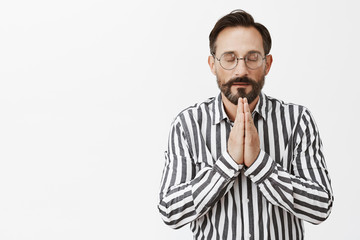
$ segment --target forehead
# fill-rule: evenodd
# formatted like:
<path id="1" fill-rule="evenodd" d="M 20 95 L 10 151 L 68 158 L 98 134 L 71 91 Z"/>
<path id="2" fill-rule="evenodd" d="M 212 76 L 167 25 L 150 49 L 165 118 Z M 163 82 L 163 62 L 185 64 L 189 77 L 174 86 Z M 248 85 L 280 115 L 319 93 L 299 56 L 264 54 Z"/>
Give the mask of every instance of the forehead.
<path id="1" fill-rule="evenodd" d="M 217 54 L 221 54 L 225 52 L 230 52 L 228 51 L 234 52 L 239 55 L 244 55 L 250 51 L 257 51 L 264 54 L 263 43 L 262 37 L 256 28 L 252 27 L 245 27 L 240 26 L 236 27 L 228 27 L 221 31 L 218 36 L 216 40 L 216 50 Z"/>

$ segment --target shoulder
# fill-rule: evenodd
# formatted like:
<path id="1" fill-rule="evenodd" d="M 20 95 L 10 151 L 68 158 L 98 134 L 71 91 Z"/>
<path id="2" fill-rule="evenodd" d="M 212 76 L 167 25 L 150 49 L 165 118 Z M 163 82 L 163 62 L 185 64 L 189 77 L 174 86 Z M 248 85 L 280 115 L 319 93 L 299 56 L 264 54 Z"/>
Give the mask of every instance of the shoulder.
<path id="1" fill-rule="evenodd" d="M 305 106 L 298 104 L 290 102 L 286 102 L 282 100 L 273 97 L 267 96 L 265 94 L 268 116 L 273 116 L 275 115 L 280 118 L 283 122 L 287 121 L 291 121 L 291 125 L 299 125 L 303 126 L 311 124 L 315 127 L 315 121 L 313 116 L 310 110 Z"/>
<path id="2" fill-rule="evenodd" d="M 186 122 L 193 121 L 197 121 L 204 114 L 212 114 L 213 109 L 216 101 L 216 97 L 211 97 L 209 98 L 208 98 L 203 101 L 196 103 L 195 104 L 184 109 L 177 114 L 174 119 L 172 123 L 172 125 L 186 121 Z"/>
<path id="3" fill-rule="evenodd" d="M 267 107 L 268 107 L 268 111 L 276 111 L 274 112 L 282 111 L 289 111 L 298 116 L 302 115 L 305 113 L 309 113 L 309 109 L 306 107 L 302 105 L 290 102 L 288 102 L 281 100 L 280 99 L 265 95 Z"/>

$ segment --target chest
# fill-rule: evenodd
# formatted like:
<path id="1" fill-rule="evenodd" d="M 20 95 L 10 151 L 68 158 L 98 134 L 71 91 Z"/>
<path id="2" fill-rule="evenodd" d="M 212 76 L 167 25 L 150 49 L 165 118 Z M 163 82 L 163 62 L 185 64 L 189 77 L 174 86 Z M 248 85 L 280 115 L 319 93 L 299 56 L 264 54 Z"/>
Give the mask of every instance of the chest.
<path id="1" fill-rule="evenodd" d="M 292 126 L 286 126 L 287 122 L 275 121 L 266 121 L 262 118 L 258 118 L 254 117 L 254 123 L 257 129 L 260 141 L 260 148 L 270 155 L 272 159 L 285 168 L 285 169 L 290 170 L 294 151 L 294 144 L 292 132 Z M 223 121 L 217 124 L 204 126 L 199 124 L 200 137 L 197 141 L 199 150 L 197 156 L 198 161 L 212 166 L 216 160 L 220 157 L 223 152 L 227 150 L 227 146 L 229 135 L 233 127 L 231 122 L 227 121 Z"/>

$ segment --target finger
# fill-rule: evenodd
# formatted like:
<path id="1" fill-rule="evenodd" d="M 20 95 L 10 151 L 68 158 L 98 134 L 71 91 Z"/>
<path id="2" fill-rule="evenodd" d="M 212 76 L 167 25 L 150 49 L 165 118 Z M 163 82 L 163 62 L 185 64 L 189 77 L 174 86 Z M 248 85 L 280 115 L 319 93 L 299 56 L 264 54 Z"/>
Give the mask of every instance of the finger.
<path id="1" fill-rule="evenodd" d="M 253 126 L 254 126 L 253 123 L 252 115 L 250 109 L 247 99 L 245 97 L 244 102 L 244 111 L 245 115 L 244 113 L 245 123 L 245 130 L 247 131 L 251 131 Z"/>
<path id="2" fill-rule="evenodd" d="M 252 114 L 250 112 L 246 112 L 244 115 L 245 121 L 244 119 L 245 136 L 251 138 L 252 135 L 255 134 L 257 135 L 257 130 L 255 126 L 253 121 Z"/>
<path id="3" fill-rule="evenodd" d="M 237 110 L 235 118 L 235 122 L 238 123 L 243 122 L 244 120 L 244 108 L 243 99 L 240 97 L 238 100 Z"/>
<path id="4" fill-rule="evenodd" d="M 245 112 L 245 130 L 246 132 L 250 132 L 252 129 L 252 118 L 250 113 L 249 112 Z"/>
<path id="5" fill-rule="evenodd" d="M 250 114 L 250 109 L 247 98 L 244 98 L 244 112 L 249 112 Z"/>

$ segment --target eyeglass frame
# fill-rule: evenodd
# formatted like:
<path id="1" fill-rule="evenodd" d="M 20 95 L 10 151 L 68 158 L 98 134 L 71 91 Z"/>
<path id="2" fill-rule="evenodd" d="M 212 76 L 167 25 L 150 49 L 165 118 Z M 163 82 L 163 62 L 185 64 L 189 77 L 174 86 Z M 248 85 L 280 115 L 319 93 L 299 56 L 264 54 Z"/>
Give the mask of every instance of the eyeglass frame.
<path id="1" fill-rule="evenodd" d="M 210 54 L 215 58 L 213 59 L 215 59 L 219 61 L 221 67 L 225 70 L 232 70 L 238 66 L 239 60 L 244 60 L 245 66 L 250 69 L 253 70 L 255 70 L 261 67 L 262 64 L 255 68 L 250 68 L 247 64 L 246 56 L 252 53 L 256 53 L 260 55 L 262 57 L 261 61 L 265 60 L 266 58 L 269 54 L 268 54 L 263 57 L 261 53 L 257 51 L 250 51 L 244 56 L 246 57 L 236 57 L 236 55 L 234 54 L 236 59 L 236 63 L 234 67 L 230 69 L 224 68 L 221 63 L 221 59 L 224 54 L 230 53 L 234 53 L 235 52 L 225 52 L 218 58 L 216 57 L 214 52 Z"/>

